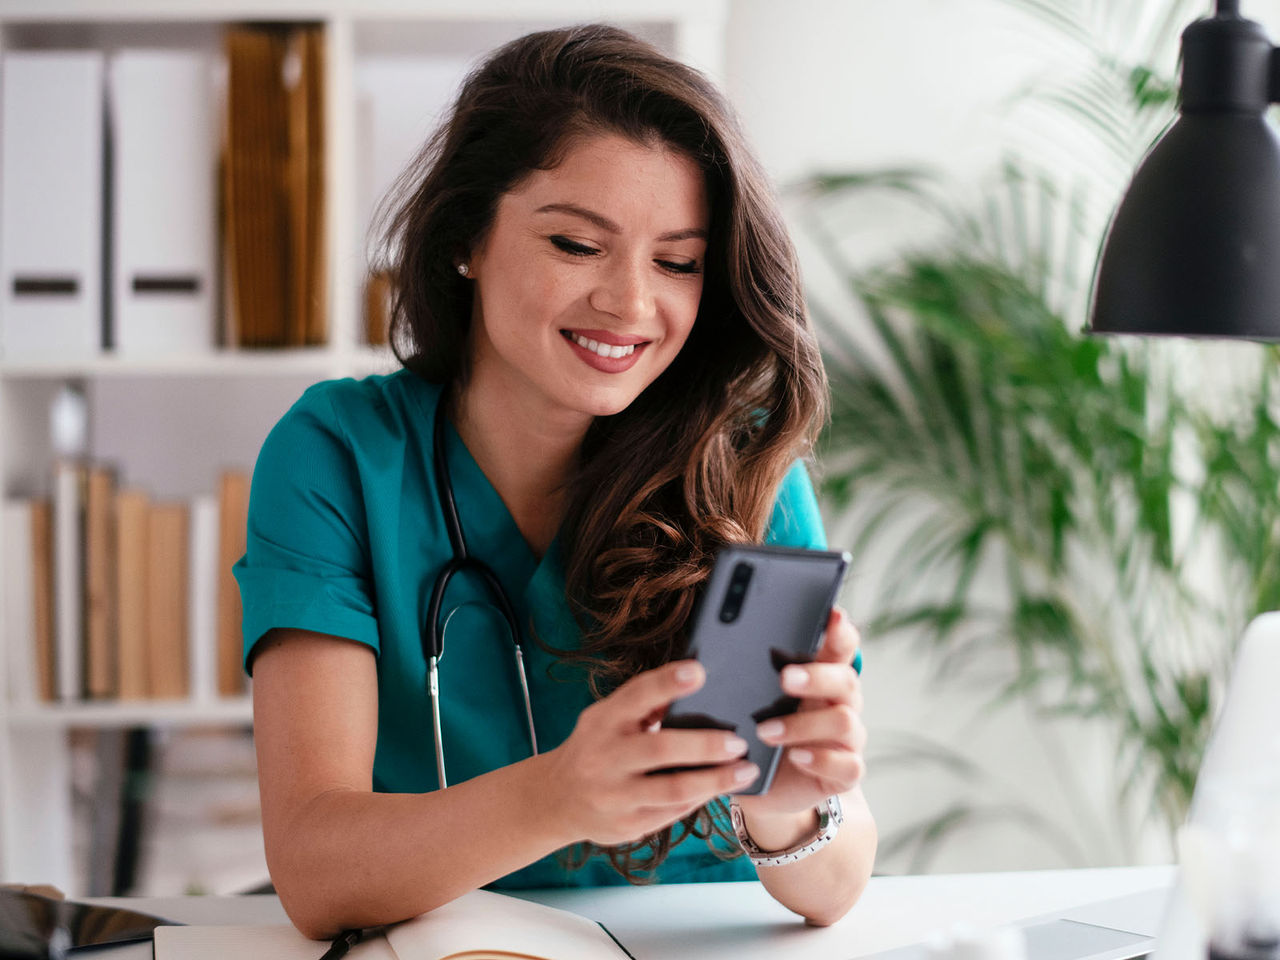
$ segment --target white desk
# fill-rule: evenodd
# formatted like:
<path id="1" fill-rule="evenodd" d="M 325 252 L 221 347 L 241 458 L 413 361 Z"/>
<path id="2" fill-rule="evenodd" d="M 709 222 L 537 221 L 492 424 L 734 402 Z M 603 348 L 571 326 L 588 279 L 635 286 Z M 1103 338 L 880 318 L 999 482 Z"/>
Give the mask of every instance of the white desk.
<path id="1" fill-rule="evenodd" d="M 639 960 L 811 960 L 844 960 L 917 941 L 960 920 L 980 926 L 999 924 L 1124 895 L 1172 886 L 1174 867 L 1133 867 L 1066 871 L 874 878 L 856 907 L 838 925 L 812 929 L 774 901 L 757 882 L 537 891 L 525 897 L 602 921 Z M 191 923 L 269 923 L 288 922 L 275 896 L 105 899 L 96 902 L 118 904 Z M 103 960 L 140 960 L 151 956 L 150 945 L 132 945 L 101 952 Z M 347 956 L 360 960 L 359 947 Z M 325 951 L 318 943 L 317 958 Z"/>

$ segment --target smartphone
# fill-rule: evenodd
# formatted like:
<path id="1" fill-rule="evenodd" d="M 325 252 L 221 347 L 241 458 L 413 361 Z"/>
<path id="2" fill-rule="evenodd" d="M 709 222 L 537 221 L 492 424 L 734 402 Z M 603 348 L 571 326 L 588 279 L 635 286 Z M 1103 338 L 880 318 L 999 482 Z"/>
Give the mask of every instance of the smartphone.
<path id="1" fill-rule="evenodd" d="M 755 735 L 756 726 L 764 720 L 796 712 L 800 701 L 781 692 L 780 673 L 787 664 L 810 662 L 820 647 L 831 610 L 837 598 L 851 559 L 848 553 L 765 546 L 732 545 L 720 550 L 706 589 L 695 610 L 688 655 L 704 664 L 707 680 L 701 689 L 670 704 L 662 725 L 667 728 L 719 729 L 734 732 L 750 744 L 745 758 L 758 766 L 762 774 L 740 794 L 763 794 L 770 788 L 783 748 L 762 743 Z"/>

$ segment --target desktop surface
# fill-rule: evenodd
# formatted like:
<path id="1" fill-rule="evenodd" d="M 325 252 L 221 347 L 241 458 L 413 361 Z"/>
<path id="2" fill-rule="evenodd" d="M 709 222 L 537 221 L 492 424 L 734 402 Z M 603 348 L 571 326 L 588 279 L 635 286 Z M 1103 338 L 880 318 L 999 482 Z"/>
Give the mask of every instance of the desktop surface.
<path id="1" fill-rule="evenodd" d="M 1174 866 L 873 878 L 858 904 L 842 921 L 828 928 L 810 927 L 771 898 L 758 882 L 695 884 L 523 891 L 518 895 L 603 922 L 638 960 L 777 960 L 778 956 L 794 960 L 847 960 L 914 943 L 961 921 L 981 928 L 1173 886 Z M 288 922 L 275 896 L 229 897 L 99 898 L 95 902 L 118 904 L 189 923 L 259 924 Z M 149 943 L 95 951 L 104 960 L 142 960 L 151 956 Z M 347 956 L 360 960 L 358 947 Z"/>

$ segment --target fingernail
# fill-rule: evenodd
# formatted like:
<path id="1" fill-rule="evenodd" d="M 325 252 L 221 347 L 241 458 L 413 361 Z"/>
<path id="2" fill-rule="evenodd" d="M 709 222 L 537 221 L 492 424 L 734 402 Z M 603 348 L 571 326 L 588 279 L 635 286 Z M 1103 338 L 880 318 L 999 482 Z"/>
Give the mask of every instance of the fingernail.
<path id="1" fill-rule="evenodd" d="M 699 676 L 699 667 L 693 664 L 686 664 L 677 668 L 676 673 L 676 679 L 679 684 L 687 686 L 696 682 Z"/>
<path id="2" fill-rule="evenodd" d="M 784 730 L 784 724 L 778 720 L 769 720 L 759 725 L 757 729 L 757 734 L 763 739 L 771 739 L 781 735 Z"/>
<path id="3" fill-rule="evenodd" d="M 807 672 L 801 668 L 794 666 L 789 666 L 782 672 L 782 679 L 785 686 L 795 689 L 803 688 L 809 684 L 809 676 Z"/>
<path id="4" fill-rule="evenodd" d="M 748 743 L 744 739 L 734 736 L 730 736 L 725 739 L 724 745 L 726 753 L 732 756 L 740 755 L 748 750 Z"/>
<path id="5" fill-rule="evenodd" d="M 759 774 L 759 768 L 754 764 L 749 763 L 737 768 L 734 773 L 734 778 L 737 783 L 742 784 L 748 783 L 754 780 Z"/>
<path id="6" fill-rule="evenodd" d="M 798 764 L 805 765 L 811 764 L 814 759 L 811 751 L 805 749 L 793 748 L 790 752 L 791 759 Z"/>

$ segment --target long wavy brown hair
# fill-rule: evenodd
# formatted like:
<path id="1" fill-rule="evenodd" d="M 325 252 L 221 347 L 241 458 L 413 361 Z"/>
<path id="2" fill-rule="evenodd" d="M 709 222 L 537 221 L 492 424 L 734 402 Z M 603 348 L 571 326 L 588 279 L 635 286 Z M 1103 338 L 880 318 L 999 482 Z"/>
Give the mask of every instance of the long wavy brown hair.
<path id="1" fill-rule="evenodd" d="M 473 285 L 458 276 L 453 266 L 486 236 L 501 196 L 534 170 L 554 168 L 577 137 L 609 132 L 674 148 L 694 160 L 705 175 L 711 215 L 703 292 L 693 330 L 674 362 L 624 412 L 596 419 L 585 439 L 560 533 L 568 600 L 582 630 L 581 649 L 553 651 L 565 661 L 585 666 L 595 696 L 604 696 L 627 678 L 684 655 L 693 605 L 721 545 L 762 540 L 781 479 L 797 457 L 807 455 L 826 415 L 827 385 L 816 341 L 805 310 L 795 254 L 769 184 L 725 99 L 706 77 L 619 28 L 589 25 L 529 34 L 498 49 L 467 77 L 451 113 L 383 202 L 382 250 L 393 281 L 391 341 L 402 365 L 433 383 L 460 385 L 467 378 Z M 580 843 L 567 857 L 574 865 L 601 851 L 630 882 L 647 882 L 672 848 L 676 824 L 633 843 L 600 849 Z M 731 840 L 720 800 L 683 818 L 680 839 L 702 837 L 719 856 L 737 855 L 717 848 L 715 837 Z"/>

